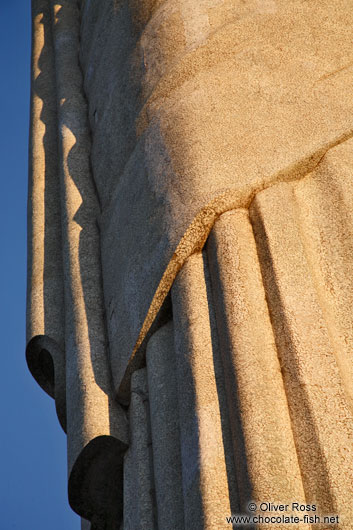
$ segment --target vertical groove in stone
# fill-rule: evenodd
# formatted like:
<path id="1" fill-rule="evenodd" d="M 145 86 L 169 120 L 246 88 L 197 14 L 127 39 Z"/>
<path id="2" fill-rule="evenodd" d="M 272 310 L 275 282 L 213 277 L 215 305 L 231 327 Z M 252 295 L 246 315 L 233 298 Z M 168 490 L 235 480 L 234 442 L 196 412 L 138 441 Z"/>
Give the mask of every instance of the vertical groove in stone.
<path id="1" fill-rule="evenodd" d="M 78 61 L 79 29 L 79 17 L 77 3 L 66 0 L 58 4 L 52 1 L 52 17 L 54 41 L 58 114 L 58 130 L 62 215 L 63 253 L 66 315 L 65 330 L 67 358 L 66 367 L 68 454 L 69 480 L 69 499 L 72 507 L 81 515 L 90 519 L 95 514 L 97 518 L 109 517 L 114 508 L 106 505 L 107 501 L 93 485 L 102 479 L 95 473 L 90 474 L 90 465 L 97 466 L 99 461 L 107 466 L 105 484 L 111 483 L 111 492 L 115 492 L 119 480 L 114 476 L 110 476 L 120 464 L 120 453 L 128 439 L 125 414 L 113 399 L 107 356 L 107 344 L 104 317 L 100 255 L 100 244 L 97 220 L 99 208 L 90 171 L 90 140 L 86 104 L 82 90 L 82 76 Z M 115 444 L 105 438 L 111 434 L 124 443 Z M 82 484 L 89 481 L 90 495 L 86 496 Z M 95 454 L 94 461 L 86 461 L 93 450 Z M 99 455 L 100 443 L 103 451 Z M 94 440 L 93 447 L 87 447 Z"/>
<path id="2" fill-rule="evenodd" d="M 126 506 L 128 511 L 126 519 L 126 527 L 124 522 L 124 530 L 135 530 L 156 529 L 153 468 L 151 446 L 151 436 L 149 426 L 148 393 L 147 386 L 147 377 L 146 368 L 135 371 L 131 381 L 130 424 L 130 430 L 131 444 L 126 457 L 131 462 L 127 462 L 134 480 L 135 489 L 130 488 L 129 496 L 130 500 L 126 499 L 130 503 L 130 507 Z M 126 479 L 131 482 L 131 476 Z M 130 508 L 134 505 L 134 509 Z"/>
<path id="3" fill-rule="evenodd" d="M 301 477 L 308 501 L 317 502 L 320 513 L 338 513 L 345 528 L 353 518 L 350 502 L 352 491 L 353 316 L 352 233 L 352 139 L 348 115 L 350 50 L 346 36 L 337 43 L 325 29 L 326 22 L 345 31 L 349 17 L 348 2 L 326 3 L 312 11 L 288 10 L 286 2 L 277 2 L 275 12 L 257 5 L 255 49 L 249 35 L 254 22 L 210 0 L 177 3 L 153 1 L 91 2 L 33 0 L 33 47 L 29 207 L 28 366 L 39 383 L 55 399 L 60 423 L 66 425 L 66 387 L 68 396 L 69 495 L 72 507 L 92 523 L 92 530 L 115 530 L 121 523 L 122 455 L 127 439 L 126 417 L 112 397 L 103 304 L 100 243 L 96 220 L 100 210 L 89 161 L 90 138 L 78 56 L 80 39 L 77 5 L 87 6 L 82 55 L 87 67 L 86 80 L 96 135 L 94 178 L 108 208 L 105 213 L 107 234 L 105 282 L 114 323 L 111 344 L 119 371 L 125 370 L 121 354 L 129 355 L 155 289 L 169 258 L 177 247 L 159 293 L 167 292 L 186 256 L 201 247 L 216 216 L 230 207 L 247 206 L 250 195 L 277 179 L 298 178 L 315 165 L 327 148 L 346 138 L 346 143 L 331 149 L 314 173 L 293 185 L 277 185 L 258 195 L 250 209 L 263 278 L 262 285 L 251 228 L 244 210 L 223 215 L 214 228 L 207 250 L 212 270 L 213 298 L 208 287 L 207 270 L 200 253 L 188 258 L 173 287 L 174 329 L 168 328 L 168 341 L 174 333 L 177 389 L 168 355 L 155 366 L 148 358 L 155 459 L 152 458 L 145 370 L 134 375 L 131 409 L 133 443 L 125 458 L 126 530 L 157 528 L 153 488 L 156 482 L 162 527 L 173 508 L 179 517 L 170 520 L 171 528 L 222 528 L 231 509 L 231 462 L 223 382 L 219 375 L 218 334 L 223 352 L 242 506 L 254 494 L 257 499 L 284 502 L 283 495 L 302 500 Z M 163 492 L 172 450 L 177 450 L 171 404 L 180 421 L 181 461 L 174 468 L 175 483 Z M 163 404 L 154 384 L 165 379 L 169 381 L 165 411 L 154 413 Z M 253 53 L 266 68 L 258 68 L 263 94 L 252 83 Z M 154 9 L 161 4 L 161 11 L 138 38 Z M 216 301 L 219 335 L 215 330 L 212 299 Z M 149 341 L 153 352 L 166 328 Z M 145 239 L 146 218 L 154 228 Z M 143 110 L 140 104 L 157 88 Z M 282 83 L 273 82 L 272 66 Z M 272 131 L 263 141 L 263 126 Z M 174 496 L 173 507 L 168 506 L 167 495 Z M 181 474 L 183 498 L 177 488 Z M 300 31 L 287 32 L 291 23 Z M 161 433 L 169 440 L 164 448 Z M 55 62 L 52 38 L 55 33 Z"/>
<path id="4" fill-rule="evenodd" d="M 232 432 L 232 425 L 228 403 L 225 373 L 223 365 L 219 334 L 217 328 L 216 316 L 214 298 L 212 292 L 212 288 L 210 270 L 207 255 L 207 250 L 203 250 L 205 283 L 207 295 L 212 343 L 214 369 L 219 405 L 219 413 L 222 430 L 222 437 L 227 475 L 228 483 L 230 505 L 232 514 L 240 513 L 240 498 L 234 454 L 234 448 Z"/>
<path id="5" fill-rule="evenodd" d="M 64 306 L 63 277 L 61 253 L 61 219 L 59 195 L 56 114 L 55 73 L 50 13 L 49 5 L 47 0 L 32 1 L 32 55 L 31 78 L 31 112 L 29 158 L 28 225 L 27 336 L 28 345 L 26 352 L 27 361 L 31 372 L 43 389 L 55 398 L 57 411 L 60 423 L 65 428 L 66 419 L 65 388 L 64 321 Z"/>
<path id="6" fill-rule="evenodd" d="M 204 263 L 202 253 L 195 253 L 187 260 L 176 279 L 172 289 L 173 315 L 175 338 L 175 348 L 177 372 L 183 487 L 185 518 L 185 526 L 187 530 L 198 528 L 207 529 L 215 529 L 228 528 L 225 517 L 230 513 L 229 494 L 218 399 L 215 376 L 207 296 L 204 273 Z"/>
<path id="7" fill-rule="evenodd" d="M 304 487 L 308 502 L 316 502 L 321 513 L 339 513 L 342 524 L 347 524 L 353 517 L 351 503 L 353 464 L 352 444 L 353 440 L 352 417 L 347 404 L 340 374 L 311 274 L 296 217 L 297 212 L 293 198 L 293 187 L 288 184 L 279 184 L 257 195 L 250 210 L 274 332 L 281 364 Z"/>
<path id="8" fill-rule="evenodd" d="M 174 333 L 172 321 L 158 330 L 150 339 L 147 346 L 147 366 L 153 457 L 155 483 L 158 517 L 158 527 L 162 530 L 184 530 L 184 514 L 182 488 L 180 442 L 175 354 L 174 349 Z"/>
<path id="9" fill-rule="evenodd" d="M 245 512 L 247 503 L 253 498 L 260 502 L 267 498 L 274 502 L 289 502 L 295 499 L 304 504 L 305 499 L 296 450 L 293 437 L 286 396 L 265 297 L 253 234 L 247 211 L 239 209 L 223 214 L 215 224 L 207 245 L 216 314 L 225 373 L 233 432 L 239 488 L 242 502 L 241 511 Z M 241 462 L 246 462 L 246 469 Z"/>
<path id="10" fill-rule="evenodd" d="M 329 151 L 315 171 L 304 179 L 294 184 L 293 188 L 297 206 L 297 213 L 301 236 L 322 311 L 339 368 L 348 403 L 353 414 L 353 250 L 353 217 L 351 204 L 353 195 L 353 141 L 349 140 Z"/>

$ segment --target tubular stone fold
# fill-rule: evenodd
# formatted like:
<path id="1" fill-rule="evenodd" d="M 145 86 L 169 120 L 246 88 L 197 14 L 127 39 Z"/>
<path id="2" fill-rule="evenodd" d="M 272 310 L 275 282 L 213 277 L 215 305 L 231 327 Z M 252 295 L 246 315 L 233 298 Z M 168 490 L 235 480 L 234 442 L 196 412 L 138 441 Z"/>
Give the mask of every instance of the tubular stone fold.
<path id="1" fill-rule="evenodd" d="M 54 59 L 49 2 L 42 0 L 32 1 L 32 60 L 31 83 L 31 111 L 29 161 L 28 220 L 28 284 L 27 295 L 27 342 L 26 357 L 30 371 L 42 388 L 55 399 L 58 416 L 61 425 L 66 429 L 65 339 L 64 334 L 64 300 L 61 231 L 61 208 L 59 200 L 57 120 Z"/>
<path id="2" fill-rule="evenodd" d="M 218 530 L 232 526 L 231 515 L 248 517 L 248 528 L 293 528 L 288 519 L 299 517 L 295 527 L 301 530 L 350 530 L 353 519 L 353 207 L 352 0 L 101 0 L 32 0 L 31 112 L 29 158 L 27 333 L 26 359 L 30 371 L 42 389 L 55 399 L 58 420 L 67 434 L 69 504 L 81 517 L 81 530 Z M 312 505 L 319 520 L 310 521 Z M 265 522 L 273 516 L 282 517 L 281 521 Z"/>

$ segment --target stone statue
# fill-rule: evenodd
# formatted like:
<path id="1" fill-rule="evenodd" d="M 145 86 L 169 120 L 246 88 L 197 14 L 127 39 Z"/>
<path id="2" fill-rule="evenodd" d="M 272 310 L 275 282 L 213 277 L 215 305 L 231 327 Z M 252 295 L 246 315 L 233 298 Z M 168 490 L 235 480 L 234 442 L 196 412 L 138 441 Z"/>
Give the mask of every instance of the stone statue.
<path id="1" fill-rule="evenodd" d="M 27 361 L 32 375 L 55 402 L 59 421 L 67 434 L 69 503 L 82 518 L 82 528 L 94 530 L 215 530 L 231 528 L 230 514 L 272 515 L 271 510 L 302 518 L 297 524 L 252 518 L 249 528 L 352 528 L 353 515 L 353 363 L 353 234 L 352 191 L 353 187 L 352 8 L 351 0 L 139 0 L 32 0 L 33 30 L 29 210 L 28 329 Z M 316 515 L 337 517 L 333 521 L 309 520 L 310 507 Z"/>

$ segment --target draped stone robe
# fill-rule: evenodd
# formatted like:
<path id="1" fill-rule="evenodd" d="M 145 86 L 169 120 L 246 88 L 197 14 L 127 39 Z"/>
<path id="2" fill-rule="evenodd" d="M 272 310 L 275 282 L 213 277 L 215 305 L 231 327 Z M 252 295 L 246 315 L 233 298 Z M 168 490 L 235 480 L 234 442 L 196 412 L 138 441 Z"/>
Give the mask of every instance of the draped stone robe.
<path id="1" fill-rule="evenodd" d="M 340 520 L 330 527 L 348 529 L 352 525 L 353 358 L 353 229 L 352 200 L 353 154 L 352 39 L 353 9 L 351 0 L 140 0 L 61 0 L 31 0 L 33 20 L 28 259 L 27 362 L 32 375 L 55 401 L 58 418 L 68 437 L 68 502 L 82 518 L 82 528 L 96 530 L 186 530 L 230 528 L 226 517 L 247 512 L 249 502 L 316 504 L 319 515 L 337 514 Z M 297 528 L 327 528 L 302 522 Z M 283 523 L 275 528 L 293 528 Z"/>

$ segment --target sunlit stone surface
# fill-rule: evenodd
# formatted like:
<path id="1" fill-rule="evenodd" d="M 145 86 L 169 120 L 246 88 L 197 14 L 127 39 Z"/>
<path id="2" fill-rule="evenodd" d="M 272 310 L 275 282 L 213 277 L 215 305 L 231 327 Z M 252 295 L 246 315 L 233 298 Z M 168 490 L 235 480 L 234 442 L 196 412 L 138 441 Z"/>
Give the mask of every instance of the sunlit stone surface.
<path id="1" fill-rule="evenodd" d="M 353 6 L 351 0 L 92 0 L 72 1 L 32 0 L 33 21 L 28 262 L 27 363 L 38 383 L 55 401 L 58 418 L 68 438 L 68 489 L 70 506 L 82 517 L 82 530 L 194 530 L 231 528 L 230 514 L 249 514 L 249 502 L 255 502 L 262 516 L 283 515 L 282 521 L 253 520 L 251 528 L 350 529 L 353 521 L 353 194 Z M 297 509 L 297 505 L 315 505 L 318 519 L 310 521 L 313 511 Z M 300 517 L 293 527 L 288 518 Z"/>

